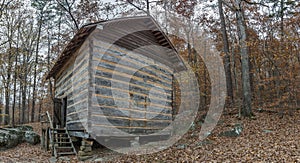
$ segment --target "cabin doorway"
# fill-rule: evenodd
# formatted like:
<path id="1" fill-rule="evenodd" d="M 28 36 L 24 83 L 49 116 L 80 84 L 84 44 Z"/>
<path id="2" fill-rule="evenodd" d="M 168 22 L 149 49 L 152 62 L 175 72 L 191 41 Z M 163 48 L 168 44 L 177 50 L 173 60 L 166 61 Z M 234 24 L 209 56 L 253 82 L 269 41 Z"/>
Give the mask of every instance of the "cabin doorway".
<path id="1" fill-rule="evenodd" d="M 66 116 L 67 112 L 67 97 L 66 97 L 62 99 L 61 114 L 61 126 L 59 126 L 63 128 L 66 127 L 66 118 L 67 114 Z"/>
<path id="2" fill-rule="evenodd" d="M 62 99 L 55 98 L 54 100 L 54 104 L 53 125 L 55 128 L 62 128 L 66 127 L 66 121 L 67 105 L 67 97 L 66 97 Z"/>

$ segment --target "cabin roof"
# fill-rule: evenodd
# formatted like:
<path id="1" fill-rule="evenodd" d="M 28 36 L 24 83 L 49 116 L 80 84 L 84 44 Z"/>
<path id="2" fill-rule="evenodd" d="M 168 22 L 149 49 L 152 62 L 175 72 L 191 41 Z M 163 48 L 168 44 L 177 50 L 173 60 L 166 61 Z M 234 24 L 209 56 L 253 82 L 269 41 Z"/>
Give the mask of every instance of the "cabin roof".
<path id="1" fill-rule="evenodd" d="M 129 50 L 134 50 L 137 52 L 149 57 L 170 67 L 174 69 L 174 71 L 178 72 L 186 69 L 184 64 L 173 45 L 165 34 L 153 18 L 149 16 L 139 16 L 137 17 L 131 17 L 114 19 L 105 21 L 101 21 L 94 23 L 87 24 L 81 27 L 76 34 L 67 45 L 57 59 L 54 65 L 48 74 L 46 78 L 48 79 L 57 75 L 57 74 L 82 45 L 92 32 L 96 30 L 102 30 L 101 39 L 103 41 L 114 44 L 120 46 Z M 139 49 L 139 47 L 147 46 L 149 45 L 155 45 L 163 47 L 164 52 L 162 53 L 161 48 L 154 48 L 150 46 L 149 48 Z M 118 37 L 121 35 L 123 37 Z"/>

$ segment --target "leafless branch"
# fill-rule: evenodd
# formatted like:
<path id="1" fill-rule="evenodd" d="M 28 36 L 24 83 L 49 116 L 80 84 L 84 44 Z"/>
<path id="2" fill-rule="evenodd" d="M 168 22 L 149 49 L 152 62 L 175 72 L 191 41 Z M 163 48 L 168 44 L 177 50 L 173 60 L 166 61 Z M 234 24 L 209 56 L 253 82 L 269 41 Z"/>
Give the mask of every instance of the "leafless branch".
<path id="1" fill-rule="evenodd" d="M 127 0 L 128 3 L 133 6 L 139 10 L 144 10 L 138 6 L 134 4 L 132 0 Z"/>
<path id="2" fill-rule="evenodd" d="M 9 0 L 7 3 L 6 0 L 2 0 L 1 4 L 0 5 L 0 18 L 1 18 L 4 10 L 6 6 L 8 6 L 12 1 L 13 0 Z"/>
<path id="3" fill-rule="evenodd" d="M 146 13 L 147 14 L 148 14 L 147 11 L 144 10 L 138 6 L 134 4 L 132 0 L 126 0 L 128 3 L 139 10 L 140 10 Z"/>
<path id="4" fill-rule="evenodd" d="M 251 2 L 247 0 L 241 0 L 248 4 L 253 5 L 260 5 L 266 7 L 270 7 L 262 3 L 258 2 Z"/>
<path id="5" fill-rule="evenodd" d="M 67 8 L 58 0 L 55 1 L 68 13 L 75 25 L 77 31 L 79 28 L 79 26 L 71 11 L 71 7 L 74 3 L 76 1 L 72 1 L 74 2 L 70 4 L 67 0 L 65 0 L 68 8 Z"/>
<path id="6" fill-rule="evenodd" d="M 231 5 L 227 2 L 223 0 L 221 2 L 229 8 L 234 11 L 237 9 L 235 7 Z"/>

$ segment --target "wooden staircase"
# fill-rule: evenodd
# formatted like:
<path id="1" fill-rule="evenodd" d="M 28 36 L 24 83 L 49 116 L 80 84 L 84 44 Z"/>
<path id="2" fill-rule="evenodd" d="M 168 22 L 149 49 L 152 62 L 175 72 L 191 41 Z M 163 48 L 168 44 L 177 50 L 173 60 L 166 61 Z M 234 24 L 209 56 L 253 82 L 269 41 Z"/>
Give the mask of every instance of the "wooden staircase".
<path id="1" fill-rule="evenodd" d="M 52 156 L 58 157 L 68 155 L 77 155 L 76 149 L 75 149 L 70 136 L 66 128 L 54 128 L 53 125 L 52 120 L 48 111 L 46 113 L 41 115 L 42 131 L 42 147 L 48 150 L 49 145 L 52 152 Z M 43 124 L 47 124 L 46 126 Z"/>
<path id="2" fill-rule="evenodd" d="M 50 132 L 50 141 L 52 144 L 52 151 L 55 157 L 57 157 L 67 155 L 77 155 L 76 149 L 75 149 L 73 144 L 71 140 L 71 138 L 68 132 L 65 128 L 57 128 L 55 129 L 51 129 Z"/>

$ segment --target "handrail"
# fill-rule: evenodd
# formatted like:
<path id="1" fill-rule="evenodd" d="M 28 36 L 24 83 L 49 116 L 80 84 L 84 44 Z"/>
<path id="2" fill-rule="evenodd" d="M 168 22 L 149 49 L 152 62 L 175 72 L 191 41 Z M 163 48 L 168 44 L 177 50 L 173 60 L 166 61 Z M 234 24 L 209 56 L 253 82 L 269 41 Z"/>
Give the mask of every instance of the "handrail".
<path id="1" fill-rule="evenodd" d="M 52 120 L 48 111 L 46 111 L 46 114 L 48 118 L 50 124 L 50 128 L 53 129 L 53 125 Z"/>

